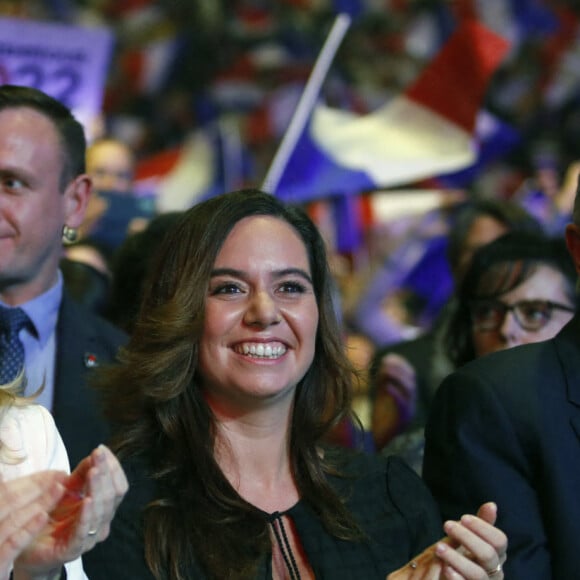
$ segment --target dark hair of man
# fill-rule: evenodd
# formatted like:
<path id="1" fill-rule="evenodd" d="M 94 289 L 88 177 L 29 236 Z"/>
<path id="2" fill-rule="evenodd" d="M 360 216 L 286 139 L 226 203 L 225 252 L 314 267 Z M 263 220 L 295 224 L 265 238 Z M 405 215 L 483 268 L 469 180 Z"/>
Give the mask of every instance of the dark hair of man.
<path id="1" fill-rule="evenodd" d="M 69 109 L 62 103 L 39 90 L 29 87 L 13 85 L 0 85 L 0 110 L 24 107 L 32 109 L 43 115 L 52 122 L 58 134 L 62 148 L 63 164 L 60 179 L 60 185 L 62 192 L 71 180 L 85 172 L 85 161 L 86 141 L 83 127 L 74 117 Z"/>
<path id="2" fill-rule="evenodd" d="M 165 238 L 146 286 L 145 294 L 132 338 L 121 354 L 121 364 L 102 373 L 99 385 L 105 391 L 107 416 L 120 428 L 113 447 L 123 456 L 145 454 L 152 459 L 150 469 L 161 490 L 158 499 L 147 507 L 145 515 L 145 550 L 148 563 L 156 578 L 183 578 L 187 563 L 194 559 L 202 565 L 210 578 L 252 578 L 261 560 L 271 549 L 270 538 L 263 513 L 240 497 L 225 477 L 214 457 L 215 419 L 202 393 L 198 371 L 199 343 L 203 333 L 205 305 L 210 275 L 219 251 L 232 228 L 245 217 L 260 215 L 273 216 L 291 225 L 301 238 L 307 250 L 319 315 L 314 362 L 297 386 L 290 435 L 291 465 L 301 497 L 314 509 L 329 532 L 342 539 L 360 540 L 358 528 L 325 477 L 325 473 L 335 473 L 337 467 L 321 456 L 318 445 L 324 435 L 350 412 L 352 368 L 345 355 L 332 298 L 332 285 L 323 241 L 316 227 L 302 210 L 285 206 L 273 196 L 254 190 L 242 190 L 213 198 L 189 209 Z"/>
<path id="3" fill-rule="evenodd" d="M 563 239 L 550 238 L 543 235 L 526 232 L 509 232 L 475 252 L 470 266 L 457 292 L 457 307 L 452 316 L 445 338 L 446 347 L 451 359 L 456 366 L 460 366 L 476 357 L 472 336 L 472 324 L 469 305 L 475 300 L 497 299 L 516 288 L 532 276 L 540 265 L 549 266 L 562 273 L 567 283 L 565 291 L 571 303 L 577 307 L 580 300 L 575 290 L 577 276 L 573 262 L 567 250 Z"/>
<path id="4" fill-rule="evenodd" d="M 478 199 L 467 202 L 457 210 L 456 217 L 450 229 L 448 251 L 448 257 L 452 271 L 456 271 L 465 245 L 466 239 L 473 224 L 478 218 L 487 217 L 495 220 L 511 231 L 520 231 L 536 233 L 541 233 L 541 225 L 527 210 L 513 201 L 500 199 Z"/>

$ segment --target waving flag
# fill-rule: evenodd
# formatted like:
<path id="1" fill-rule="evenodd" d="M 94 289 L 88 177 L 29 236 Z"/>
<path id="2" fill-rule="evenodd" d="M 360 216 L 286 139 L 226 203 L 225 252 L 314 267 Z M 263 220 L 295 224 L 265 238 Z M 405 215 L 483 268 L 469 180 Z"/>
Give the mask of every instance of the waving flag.
<path id="1" fill-rule="evenodd" d="M 138 195 L 155 198 L 156 211 L 160 213 L 185 210 L 199 202 L 214 195 L 240 187 L 245 180 L 248 169 L 247 153 L 242 145 L 236 124 L 224 120 L 197 130 L 186 139 L 182 146 L 170 149 L 141 160 L 136 169 L 135 188 Z"/>
<path id="2" fill-rule="evenodd" d="M 316 106 L 272 193 L 289 202 L 303 202 L 339 194 L 346 194 L 401 185 L 466 168 L 476 160 L 477 152 L 474 137 L 476 121 L 490 79 L 508 49 L 508 43 L 502 38 L 475 21 L 470 20 L 461 25 L 415 82 L 402 94 L 371 114 L 360 116 L 320 105 Z"/>
<path id="3" fill-rule="evenodd" d="M 493 115 L 489 111 L 483 110 L 477 116 L 476 132 L 478 151 L 477 160 L 467 168 L 454 172 L 440 175 L 431 181 L 431 186 L 445 188 L 466 188 L 496 161 L 500 160 L 513 151 L 516 147 L 520 146 L 524 138 L 520 131 L 514 126 Z"/>

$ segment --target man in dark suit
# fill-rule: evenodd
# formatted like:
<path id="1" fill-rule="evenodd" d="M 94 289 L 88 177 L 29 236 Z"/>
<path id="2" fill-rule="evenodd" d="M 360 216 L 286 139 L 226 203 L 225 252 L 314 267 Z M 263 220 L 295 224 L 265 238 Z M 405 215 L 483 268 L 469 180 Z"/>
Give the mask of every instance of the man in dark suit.
<path id="1" fill-rule="evenodd" d="M 576 315 L 555 338 L 544 342 L 520 346 L 479 358 L 453 373 L 443 382 L 436 395 L 427 425 L 423 475 L 440 506 L 444 519 L 454 519 L 478 506 L 484 500 L 498 503 L 498 525 L 509 537 L 508 559 L 504 567 L 506 579 L 577 580 L 580 569 L 580 316 Z M 566 241 L 577 270 L 580 274 L 580 193 L 577 192 L 573 223 L 566 227 Z"/>
<path id="2" fill-rule="evenodd" d="M 56 424 L 65 444 L 71 465 L 75 465 L 99 444 L 107 441 L 109 433 L 105 423 L 101 417 L 97 394 L 88 384 L 91 370 L 100 364 L 113 361 L 120 346 L 126 342 L 126 335 L 102 318 L 95 315 L 87 308 L 81 306 L 69 298 L 65 290 L 61 305 L 57 330 L 58 344 L 55 373 L 55 385 L 52 412 Z"/>
<path id="3" fill-rule="evenodd" d="M 75 303 L 67 295 L 59 269 L 63 240 L 73 240 L 75 232 L 82 222 L 91 190 L 91 182 L 85 171 L 85 138 L 83 128 L 65 106 L 40 91 L 25 87 L 2 85 L 0 89 L 0 307 L 5 314 L 20 308 L 25 320 L 18 333 L 18 339 L 23 348 L 27 383 L 25 395 L 36 393 L 42 387 L 37 400 L 52 411 L 73 467 L 108 435 L 101 419 L 95 395 L 86 384 L 91 368 L 113 359 L 126 338 L 122 332 Z M 0 360 L 7 357 L 7 347 L 0 347 Z"/>

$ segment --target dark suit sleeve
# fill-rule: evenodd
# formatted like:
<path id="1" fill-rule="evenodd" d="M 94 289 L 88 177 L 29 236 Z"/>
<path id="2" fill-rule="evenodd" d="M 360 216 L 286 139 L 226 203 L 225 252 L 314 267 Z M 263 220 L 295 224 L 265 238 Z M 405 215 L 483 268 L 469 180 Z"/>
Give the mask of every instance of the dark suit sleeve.
<path id="1" fill-rule="evenodd" d="M 534 441 L 534 428 L 537 403 L 533 388 L 519 396 L 515 384 L 525 384 L 526 380 L 516 368 L 492 376 L 503 383 L 503 389 L 484 372 L 482 365 L 468 367 L 454 373 L 444 381 L 436 397 L 427 426 L 423 476 L 440 507 L 444 519 L 457 519 L 462 513 L 475 513 L 482 503 L 493 500 L 498 506 L 498 526 L 509 534 L 508 560 L 505 567 L 507 578 L 521 579 L 526 578 L 551 579 L 550 562 L 542 515 L 535 487 L 538 477 L 534 454 L 538 443 Z"/>

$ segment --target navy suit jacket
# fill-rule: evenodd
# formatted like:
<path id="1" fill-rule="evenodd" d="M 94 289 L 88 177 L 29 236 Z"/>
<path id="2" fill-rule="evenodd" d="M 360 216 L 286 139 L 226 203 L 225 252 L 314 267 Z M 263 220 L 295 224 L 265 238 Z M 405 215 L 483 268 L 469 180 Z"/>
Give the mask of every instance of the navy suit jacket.
<path id="1" fill-rule="evenodd" d="M 57 345 L 53 405 L 52 413 L 67 450 L 72 469 L 99 444 L 107 442 L 109 434 L 107 424 L 102 416 L 97 392 L 90 387 L 87 380 L 95 365 L 114 362 L 119 347 L 126 342 L 127 336 L 120 330 L 71 299 L 65 291 L 60 309 L 57 330 Z"/>
<path id="2" fill-rule="evenodd" d="M 508 559 L 504 568 L 508 580 L 577 580 L 580 576 L 580 316 L 576 316 L 554 339 L 540 343 L 521 346 L 483 357 L 466 365 L 448 377 L 442 384 L 436 396 L 427 426 L 423 476 L 439 504 L 444 518 L 457 518 L 460 514 L 475 511 L 482 502 L 493 500 L 499 505 L 498 525 L 509 536 Z"/>

